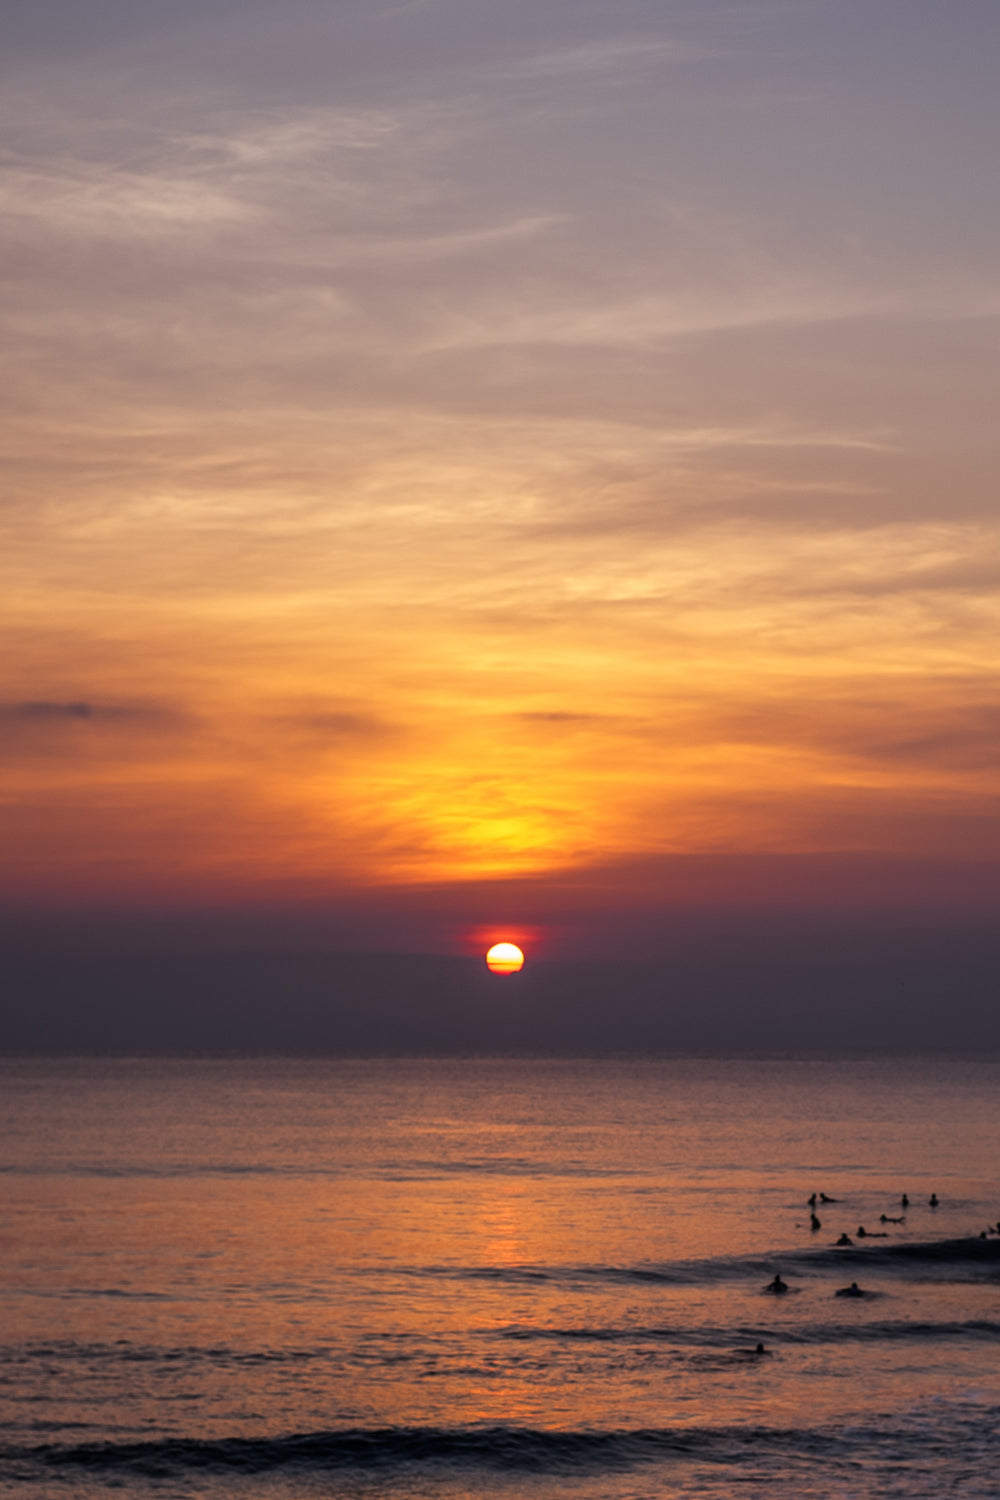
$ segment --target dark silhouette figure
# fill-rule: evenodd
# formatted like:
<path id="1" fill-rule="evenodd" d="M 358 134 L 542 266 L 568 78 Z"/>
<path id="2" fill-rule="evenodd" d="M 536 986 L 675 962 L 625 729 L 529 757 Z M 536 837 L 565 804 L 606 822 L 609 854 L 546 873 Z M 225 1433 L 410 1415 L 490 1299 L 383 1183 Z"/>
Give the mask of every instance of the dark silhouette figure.
<path id="1" fill-rule="evenodd" d="M 935 1208 L 939 1205 L 939 1201 L 937 1197 L 936 1193 L 932 1193 L 932 1194 L 929 1200 L 929 1207 Z"/>
<path id="2" fill-rule="evenodd" d="M 810 1228 L 813 1232 L 818 1231 L 821 1227 L 821 1222 L 814 1212 L 810 1217 Z"/>
<path id="3" fill-rule="evenodd" d="M 836 1242 L 836 1247 L 846 1247 L 853 1246 L 853 1240 L 844 1231 Z"/>
<path id="4" fill-rule="evenodd" d="M 785 1293 L 789 1290 L 788 1285 L 784 1282 L 779 1273 L 773 1279 L 764 1289 L 767 1292 L 776 1295 L 780 1295 Z"/>
<path id="5" fill-rule="evenodd" d="M 815 1209 L 817 1202 L 817 1195 L 814 1191 L 807 1200 L 809 1208 Z"/>
<path id="6" fill-rule="evenodd" d="M 909 1206 L 909 1202 L 908 1195 L 904 1192 L 901 1198 L 901 1205 L 904 1209 Z"/>
<path id="7" fill-rule="evenodd" d="M 890 1223 L 897 1224 L 901 1224 L 905 1222 L 905 1216 L 895 1217 L 888 1216 L 883 1213 L 880 1217 L 880 1222 L 883 1224 Z"/>
<path id="8" fill-rule="evenodd" d="M 836 1203 L 840 1200 L 829 1196 L 821 1192 L 820 1195 L 820 1202 L 825 1204 Z"/>
<path id="9" fill-rule="evenodd" d="M 835 1293 L 835 1297 L 844 1297 L 861 1298 L 867 1294 L 858 1286 L 856 1280 L 847 1287 L 839 1289 Z"/>

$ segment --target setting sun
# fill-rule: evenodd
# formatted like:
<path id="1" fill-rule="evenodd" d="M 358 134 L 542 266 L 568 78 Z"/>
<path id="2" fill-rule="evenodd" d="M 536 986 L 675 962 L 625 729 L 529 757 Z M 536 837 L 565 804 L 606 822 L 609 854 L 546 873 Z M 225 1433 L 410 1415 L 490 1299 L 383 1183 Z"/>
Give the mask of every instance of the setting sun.
<path id="1" fill-rule="evenodd" d="M 486 954 L 486 964 L 492 972 L 502 974 L 511 974 L 520 971 L 524 963 L 524 954 L 520 948 L 510 942 L 503 942 L 493 945 Z"/>

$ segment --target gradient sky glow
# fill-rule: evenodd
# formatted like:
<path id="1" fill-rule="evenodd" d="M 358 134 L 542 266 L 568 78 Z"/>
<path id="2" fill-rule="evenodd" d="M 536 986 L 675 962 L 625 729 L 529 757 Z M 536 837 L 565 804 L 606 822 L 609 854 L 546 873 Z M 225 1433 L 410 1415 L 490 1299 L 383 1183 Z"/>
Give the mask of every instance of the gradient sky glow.
<path id="1" fill-rule="evenodd" d="M 571 926 L 572 894 L 617 869 L 637 903 L 728 891 L 726 869 L 787 866 L 775 889 L 798 890 L 805 867 L 876 903 L 859 869 L 922 869 L 930 900 L 1000 885 L 1000 509 L 997 502 L 1000 10 L 993 0 L 505 0 L 266 0 L 16 1 L 5 6 L 2 188 L 7 366 L 3 447 L 2 888 L 11 903 L 336 902 L 342 892 L 440 891 L 439 919 L 490 921 L 494 882 L 555 892 Z"/>

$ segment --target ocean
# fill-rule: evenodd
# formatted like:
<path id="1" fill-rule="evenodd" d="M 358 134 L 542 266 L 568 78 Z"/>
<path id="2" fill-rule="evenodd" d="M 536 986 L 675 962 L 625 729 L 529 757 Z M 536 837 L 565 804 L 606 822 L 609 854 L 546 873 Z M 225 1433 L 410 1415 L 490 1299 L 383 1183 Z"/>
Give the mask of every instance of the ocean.
<path id="1" fill-rule="evenodd" d="M 0 1494 L 5 1496 L 266 1497 L 635 1500 L 648 1497 L 995 1497 L 1000 1491 L 1000 1057 L 572 1060 L 9 1059 L 0 1063 Z M 854 1281 L 864 1296 L 837 1296 Z"/>

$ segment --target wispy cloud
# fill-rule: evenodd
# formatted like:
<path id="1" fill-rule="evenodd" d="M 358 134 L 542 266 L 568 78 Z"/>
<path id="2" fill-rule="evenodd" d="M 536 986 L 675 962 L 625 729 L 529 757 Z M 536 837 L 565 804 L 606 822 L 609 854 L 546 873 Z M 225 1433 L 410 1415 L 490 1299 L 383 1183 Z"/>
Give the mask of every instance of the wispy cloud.
<path id="1" fill-rule="evenodd" d="M 667 66 L 695 63 L 718 55 L 716 48 L 705 43 L 664 37 L 657 32 L 634 36 L 607 35 L 573 45 L 535 53 L 524 58 L 517 64 L 500 72 L 497 76 L 552 79 L 608 74 L 631 77 L 645 69 L 661 69 Z"/>
<path id="2" fill-rule="evenodd" d="M 28 165 L 9 165 L 0 180 L 0 210 L 11 220 L 32 219 L 47 232 L 112 240 L 151 234 L 178 234 L 256 218 L 251 208 L 229 193 L 187 176 L 128 171 L 77 162 L 65 162 L 40 173 Z"/>

